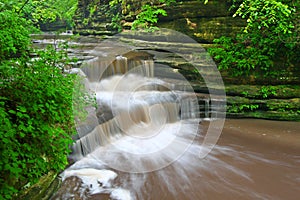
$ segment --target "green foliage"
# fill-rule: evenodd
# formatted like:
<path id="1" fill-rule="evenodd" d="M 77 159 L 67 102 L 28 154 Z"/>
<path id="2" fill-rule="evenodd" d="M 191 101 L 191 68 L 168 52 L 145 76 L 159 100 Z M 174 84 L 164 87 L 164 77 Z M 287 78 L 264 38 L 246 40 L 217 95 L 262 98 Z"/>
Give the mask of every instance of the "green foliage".
<path id="1" fill-rule="evenodd" d="M 66 74 L 62 73 L 61 67 L 66 61 L 65 57 L 60 53 L 56 53 L 54 49 L 50 48 L 45 51 L 37 51 L 38 59 L 30 60 L 26 59 L 10 60 L 2 63 L 0 72 L 1 76 L 1 83 L 0 115 L 2 116 L 0 138 L 1 159 L 0 163 L 1 195 L 10 195 L 15 192 L 22 183 L 27 182 L 34 183 L 41 176 L 51 170 L 58 171 L 64 168 L 67 163 L 67 155 L 69 152 L 69 146 L 72 142 L 71 135 L 75 132 L 72 106 L 75 75 Z"/>
<path id="2" fill-rule="evenodd" d="M 246 97 L 250 94 L 249 93 L 248 91 L 244 91 L 240 93 L 245 97 Z"/>
<path id="3" fill-rule="evenodd" d="M 72 25 L 73 23 L 73 17 L 75 13 L 78 6 L 78 0 L 55 0 L 54 4 L 54 8 L 56 16 L 56 19 L 65 20 L 68 24 Z M 47 2 L 49 2 L 48 0 Z"/>
<path id="4" fill-rule="evenodd" d="M 159 29 L 154 25 L 158 22 L 158 18 L 161 14 L 161 16 L 167 16 L 167 12 L 160 6 L 146 4 L 141 7 L 141 12 L 136 16 L 136 20 L 134 20 L 132 28 L 133 29 L 141 28 L 146 29 L 151 31 L 154 30 Z M 161 0 L 159 1 L 163 6 L 163 4 L 168 6 L 172 3 L 176 1 L 172 0 Z"/>
<path id="5" fill-rule="evenodd" d="M 16 198 L 16 194 L 24 187 L 34 183 L 37 179 L 51 170 L 58 172 L 66 167 L 67 161 L 67 156 L 69 152 L 69 145 L 73 142 L 71 137 L 75 132 L 73 106 L 77 108 L 84 108 L 88 95 L 82 95 L 83 89 L 75 74 L 65 74 L 63 69 L 71 60 L 67 57 L 66 46 L 59 47 L 63 50 L 58 52 L 51 47 L 41 51 L 31 52 L 29 34 L 31 27 L 29 23 L 17 11 L 26 7 L 7 3 L 8 4 L 0 4 L 0 25 L 1 29 L 0 36 L 1 41 L 0 46 L 0 158 L 0 193 L 1 199 L 9 199 Z M 34 59 L 28 56 L 33 53 L 37 56 Z M 79 93 L 73 93 L 78 89 Z M 84 96 L 80 98 L 77 96 Z"/>
<path id="6" fill-rule="evenodd" d="M 141 28 L 145 28 L 146 29 L 154 26 L 154 24 L 156 24 L 158 20 L 158 15 L 162 14 L 161 15 L 165 16 L 167 15 L 165 10 L 158 8 L 156 7 L 158 6 L 151 6 L 147 4 L 143 6 L 142 5 L 141 11 L 136 17 L 136 19 L 133 24 L 132 28 L 135 29 L 139 27 Z"/>
<path id="7" fill-rule="evenodd" d="M 109 5 L 110 3 L 108 15 L 111 19 L 111 28 L 117 31 L 117 32 L 121 32 L 122 31 L 122 27 L 121 23 L 122 19 L 121 9 L 122 1 L 120 0 L 114 0 L 109 2 Z"/>
<path id="8" fill-rule="evenodd" d="M 7 11 L 0 12 L 0 42 L 1 40 L 0 46 L 0 62 L 2 61 L 1 60 L 8 59 L 22 55 L 27 54 L 28 46 L 30 42 L 29 33 L 28 27 L 30 26 L 28 22 L 24 19 L 19 17 L 18 14 L 11 11 L 5 10 Z"/>
<path id="9" fill-rule="evenodd" d="M 112 26 L 112 28 L 117 29 L 115 30 L 121 31 L 122 29 L 122 17 L 123 12 L 131 12 L 136 14 L 137 12 L 136 18 L 133 22 L 132 27 L 133 30 L 140 28 L 144 29 L 147 31 L 153 31 L 158 29 L 159 28 L 155 26 L 160 16 L 167 16 L 167 12 L 165 11 L 163 7 L 165 6 L 169 6 L 173 3 L 177 1 L 175 0 L 161 0 L 153 2 L 154 1 L 143 1 L 139 3 L 137 2 L 133 2 L 136 4 L 132 5 L 127 2 L 129 1 L 121 0 L 110 0 L 109 3 L 110 8 L 108 12 L 107 13 L 109 18 L 111 18 Z"/>
<path id="10" fill-rule="evenodd" d="M 96 5 L 92 5 L 91 7 L 90 5 L 90 10 L 89 11 L 91 17 L 95 12 L 96 10 Z"/>
<path id="11" fill-rule="evenodd" d="M 273 62 L 269 58 L 268 56 L 263 54 L 262 50 L 257 50 L 257 48 L 252 46 L 248 46 L 245 43 L 246 39 L 244 34 L 240 34 L 234 39 L 227 37 L 222 37 L 213 41 L 220 46 L 209 49 L 209 53 L 213 55 L 214 59 L 218 62 L 218 66 L 220 70 L 228 70 L 229 68 L 229 73 L 233 76 L 240 76 L 244 75 L 248 76 L 258 67 L 262 67 L 260 68 L 268 70 L 271 66 Z"/>
<path id="12" fill-rule="evenodd" d="M 264 98 L 268 98 L 270 96 L 276 96 L 277 94 L 277 87 L 273 86 L 262 86 L 260 92 L 261 96 Z"/>
<path id="13" fill-rule="evenodd" d="M 21 1 L 17 0 L 4 0 L 0 5 L 0 11 L 5 10 L 10 10 L 16 13 L 21 17 L 31 20 L 35 24 L 42 22 L 50 22 L 54 21 L 58 19 L 65 20 L 70 24 L 72 24 L 72 18 L 77 8 L 78 2 L 77 0 L 25 0 Z"/>
<path id="14" fill-rule="evenodd" d="M 239 16 L 247 20 L 247 24 L 242 33 L 238 34 L 235 38 L 223 37 L 213 40 L 218 46 L 209 50 L 209 51 L 218 63 L 221 70 L 228 70 L 234 76 L 248 76 L 252 75 L 256 76 L 260 75 L 277 78 L 286 73 L 286 68 L 294 63 L 297 63 L 297 54 L 299 54 L 299 45 L 296 41 L 292 42 L 288 42 L 295 38 L 295 24 L 298 22 L 295 20 L 298 15 L 295 8 L 296 5 L 292 3 L 287 4 L 282 1 L 274 0 L 263 1 L 257 0 L 244 0 L 237 8 L 237 10 L 234 16 Z M 280 63 L 282 71 L 279 73 L 274 69 L 275 63 Z M 300 8 L 298 4 L 297 10 Z"/>
<path id="15" fill-rule="evenodd" d="M 232 113 L 239 113 L 244 112 L 253 111 L 259 108 L 259 105 L 257 104 L 231 104 L 233 105 L 228 105 L 227 108 L 227 112 Z"/>
<path id="16" fill-rule="evenodd" d="M 280 1 L 276 0 L 259 1 L 257 0 L 244 0 L 242 4 L 239 7 L 234 16 L 240 16 L 243 18 L 247 18 L 247 25 L 244 30 L 245 33 L 249 33 L 253 31 L 262 30 L 262 34 L 271 33 L 284 34 L 288 34 L 292 33 L 294 26 L 291 20 L 291 16 L 295 9 L 284 3 Z"/>
<path id="17" fill-rule="evenodd" d="M 118 13 L 112 17 L 112 28 L 118 30 L 116 31 L 121 32 L 122 30 L 122 25 L 120 24 L 121 22 L 121 15 Z"/>
<path id="18" fill-rule="evenodd" d="M 112 7 L 117 5 L 123 2 L 121 1 L 123 0 L 110 0 L 109 3 L 110 6 Z"/>

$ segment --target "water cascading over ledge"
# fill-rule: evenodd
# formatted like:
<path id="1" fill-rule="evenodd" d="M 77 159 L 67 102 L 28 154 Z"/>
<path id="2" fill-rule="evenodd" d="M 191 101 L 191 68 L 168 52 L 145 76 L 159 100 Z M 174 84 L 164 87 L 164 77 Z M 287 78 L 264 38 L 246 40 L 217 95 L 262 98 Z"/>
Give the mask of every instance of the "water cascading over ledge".
<path id="1" fill-rule="evenodd" d="M 286 151 L 276 144 L 273 149 L 257 140 L 252 147 L 248 137 L 244 141 L 236 137 L 236 132 L 240 127 L 230 125 L 225 131 L 232 131 L 233 135 L 227 134 L 216 144 L 216 132 L 220 131 L 222 124 L 217 120 L 210 121 L 200 124 L 200 129 L 195 121 L 200 121 L 204 118 L 211 120 L 220 117 L 224 111 L 224 97 L 215 83 L 221 80 L 208 70 L 214 66 L 205 60 L 195 63 L 206 81 L 209 94 L 195 94 L 187 89 L 186 85 L 179 83 L 184 80 L 175 75 L 178 68 L 163 67 L 161 62 L 165 57 L 160 50 L 152 57 L 136 57 L 140 64 L 136 66 L 137 70 L 125 70 L 116 75 L 111 72 L 102 77 L 93 73 L 94 81 L 89 80 L 87 75 L 84 83 L 97 94 L 98 110 L 88 107 L 89 120 L 78 123 L 79 132 L 83 142 L 78 150 L 78 160 L 61 174 L 63 184 L 52 200 L 70 199 L 83 200 L 101 199 L 124 200 L 164 199 L 177 200 L 204 199 L 241 199 L 245 200 L 262 199 L 294 199 L 299 193 L 299 157 L 297 153 L 288 155 Z M 143 46 L 139 50 L 149 48 L 151 52 L 171 46 L 175 55 L 177 49 L 184 47 L 186 51 L 181 54 L 187 61 L 201 51 L 200 47 L 185 41 L 180 43 L 172 44 L 173 39 L 165 35 L 168 42 L 144 41 L 145 33 L 143 38 L 136 39 L 134 44 Z M 112 45 L 108 44 L 91 51 L 97 55 L 97 63 L 107 61 L 108 64 L 115 62 L 116 58 L 127 58 L 127 65 L 129 69 L 131 57 L 117 48 L 112 50 Z M 188 108 L 195 104 L 192 100 L 195 95 L 199 103 L 200 119 L 194 118 Z M 145 59 L 154 65 L 154 76 L 146 76 L 145 70 L 141 70 Z M 104 133 L 93 138 L 88 136 L 101 131 Z M 202 152 L 208 152 L 215 143 L 212 151 L 204 158 Z M 86 76 L 84 67 L 77 72 Z M 240 130 L 255 129 L 257 127 L 247 127 Z M 176 39 L 184 37 L 176 33 Z M 128 50 L 134 52 L 139 48 L 133 48 Z M 211 128 L 210 132 L 206 131 L 207 125 Z M 258 123 L 250 123 L 250 126 L 256 126 Z M 165 74 L 168 70 L 174 74 Z M 277 124 L 273 121 L 272 126 Z M 100 66 L 94 63 L 95 67 Z M 84 143 L 88 144 L 85 148 Z"/>
<path id="2" fill-rule="evenodd" d="M 181 120 L 196 119 L 196 123 L 199 123 L 200 115 L 197 97 L 192 92 L 192 88 L 185 87 L 185 91 L 174 90 L 176 83 L 169 83 L 154 77 L 155 73 L 153 59 L 149 58 L 140 60 L 135 57 L 134 59 L 129 59 L 125 56 L 117 55 L 113 62 L 103 59 L 98 58 L 89 62 L 82 68 L 80 73 L 86 77 L 86 85 L 87 89 L 96 93 L 96 98 L 98 106 L 97 110 L 89 108 L 89 113 L 88 120 L 80 124 L 77 129 L 78 135 L 75 145 L 71 148 L 73 149 L 72 158 L 77 160 L 90 153 L 99 147 L 109 143 L 117 138 L 128 134 L 138 137 L 147 137 L 144 130 L 151 130 L 153 133 L 148 133 L 150 137 L 155 132 L 160 130 L 166 124 L 179 122 Z M 184 78 L 180 77 L 183 80 L 177 79 L 178 84 L 182 84 Z"/>
<path id="3" fill-rule="evenodd" d="M 172 180 L 176 176 L 180 176 L 179 180 L 183 179 L 184 184 L 192 184 L 190 180 L 197 176 L 198 166 L 195 161 L 208 154 L 219 135 L 223 120 L 209 121 L 211 132 L 199 133 L 199 122 L 205 118 L 209 120 L 224 116 L 224 96 L 221 82 L 218 72 L 214 72 L 215 65 L 204 55 L 205 51 L 191 39 L 177 32 L 173 33 L 162 30 L 162 32 L 156 32 L 153 39 L 149 33 L 145 34 L 134 43 L 141 48 L 122 43 L 122 36 L 111 41 L 101 43 L 90 52 L 95 58 L 87 62 L 79 69 L 71 69 L 75 73 L 80 74 L 84 79 L 83 83 L 90 92 L 95 94 L 97 104 L 97 108 L 90 106 L 85 108 L 88 113 L 87 120 L 77 122 L 77 134 L 71 157 L 76 162 L 61 174 L 62 180 L 67 184 L 69 179 L 76 175 L 81 181 L 80 186 L 59 194 L 55 199 L 63 199 L 71 197 L 77 189 L 81 199 L 89 199 L 89 196 L 107 194 L 113 199 L 145 199 L 149 187 L 147 177 L 151 173 L 161 181 L 161 189 L 169 192 L 173 199 L 182 199 L 178 194 L 184 194 L 180 183 Z M 154 45 L 165 52 L 169 52 L 174 59 L 181 58 L 198 66 L 199 75 L 205 80 L 206 86 L 212 93 L 206 94 L 196 94 L 188 79 L 177 70 L 164 63 L 159 61 L 159 52 L 155 52 L 157 48 L 148 48 Z M 127 39 L 132 39 L 136 35 L 127 36 Z M 193 199 L 194 192 L 187 195 Z M 160 42 L 153 42 L 159 36 Z M 214 106 L 219 108 L 212 112 Z M 192 175 L 187 179 L 183 177 Z M 149 41 L 145 41 L 148 37 Z"/>

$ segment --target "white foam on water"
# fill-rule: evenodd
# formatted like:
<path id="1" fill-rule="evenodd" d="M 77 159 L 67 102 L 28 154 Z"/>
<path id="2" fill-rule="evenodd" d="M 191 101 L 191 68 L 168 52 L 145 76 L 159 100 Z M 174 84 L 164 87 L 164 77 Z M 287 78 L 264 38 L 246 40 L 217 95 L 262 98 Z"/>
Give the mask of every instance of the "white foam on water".
<path id="1" fill-rule="evenodd" d="M 67 178 L 72 176 L 76 176 L 82 180 L 84 186 L 88 187 L 92 194 L 101 192 L 104 188 L 111 187 L 111 181 L 112 181 L 117 177 L 117 173 L 113 171 L 104 169 L 98 170 L 100 169 L 86 168 L 81 168 L 83 169 L 78 169 L 72 170 L 74 169 L 68 169 L 64 171 L 61 175 L 63 181 Z"/>
<path id="2" fill-rule="evenodd" d="M 80 190 L 82 199 L 88 199 L 89 195 L 102 193 L 109 194 L 111 199 L 118 200 L 145 199 L 238 199 L 276 199 L 273 195 L 269 195 L 260 189 L 254 191 L 255 184 L 259 184 L 253 175 L 246 169 L 263 165 L 272 168 L 278 166 L 282 169 L 296 167 L 274 161 L 263 155 L 252 152 L 244 152 L 235 147 L 216 145 L 209 155 L 200 158 L 200 152 L 207 152 L 211 150 L 204 143 L 199 131 L 199 113 L 198 100 L 189 83 L 184 77 L 172 76 L 162 77 L 165 71 L 158 70 L 153 60 L 131 60 L 121 56 L 117 56 L 115 61 L 101 58 L 94 59 L 81 69 L 70 70 L 69 72 L 78 74 L 85 78 L 83 82 L 89 91 L 96 93 L 96 98 L 99 108 L 96 113 L 90 114 L 87 124 L 88 133 L 84 132 L 76 142 L 76 153 L 80 156 L 74 158 L 79 158 L 73 165 L 62 173 L 62 180 L 74 175 L 81 179 L 85 188 Z M 216 103 L 221 101 L 210 94 L 203 97 L 205 102 L 203 109 L 206 121 L 216 120 L 219 116 L 212 112 L 224 112 L 224 105 Z M 207 83 L 207 88 L 214 88 L 217 80 L 209 71 L 209 77 L 203 77 Z M 93 50 L 95 54 L 109 55 L 108 48 L 113 49 L 110 44 L 107 48 Z M 298 175 L 288 173 L 298 184 L 300 180 Z M 205 62 L 204 70 L 213 70 L 210 63 Z M 154 78 L 154 72 L 158 74 L 162 79 Z M 95 114 L 101 114 L 103 121 Z M 177 70 L 172 69 L 175 73 L 180 74 Z M 212 131 L 219 130 L 212 127 Z M 280 174 L 282 170 L 277 170 Z"/>
<path id="3" fill-rule="evenodd" d="M 110 198 L 112 198 L 112 200 L 133 200 L 132 196 L 130 192 L 130 191 L 120 188 L 116 188 L 118 189 L 113 189 L 110 195 Z"/>
<path id="4" fill-rule="evenodd" d="M 118 175 L 114 171 L 105 169 L 83 168 L 79 168 L 78 164 L 77 164 L 64 171 L 61 175 L 63 181 L 67 178 L 73 176 L 80 178 L 85 188 L 88 188 L 89 192 L 90 195 L 106 193 L 104 194 L 110 194 L 110 198 L 113 200 L 133 200 L 133 198 L 129 190 L 124 189 L 119 187 L 114 187 L 112 184 L 113 180 L 117 178 Z M 81 164 L 86 163 L 81 161 Z M 72 169 L 74 168 L 78 167 L 77 168 L 79 169 Z"/>
<path id="5" fill-rule="evenodd" d="M 148 172 L 154 172 L 165 187 L 175 196 L 181 183 L 187 186 L 190 182 L 188 174 L 200 167 L 197 161 L 201 145 L 193 143 L 199 132 L 199 108 L 196 95 L 192 92 L 174 90 L 175 85 L 156 78 L 135 74 L 115 75 L 97 82 L 97 75 L 102 70 L 96 65 L 89 69 L 85 70 L 90 81 L 87 85 L 89 90 L 95 92 L 100 114 L 110 116 L 109 121 L 100 124 L 88 134 L 76 141 L 79 155 L 80 150 L 84 152 L 81 158 L 72 166 L 64 172 L 63 179 L 69 176 L 78 176 L 89 189 L 91 194 L 102 193 L 110 193 L 110 197 L 117 200 L 142 198 L 142 189 L 147 183 Z M 118 178 L 120 186 L 112 181 L 118 176 L 114 171 L 105 170 L 109 168 L 128 174 L 126 180 L 122 177 Z M 174 177 L 165 169 L 172 165 L 171 169 L 182 182 L 174 182 Z M 104 170 L 92 169 L 103 165 Z M 100 108 L 105 108 L 102 114 Z M 118 134 L 116 139 L 116 135 L 116 130 Z"/>

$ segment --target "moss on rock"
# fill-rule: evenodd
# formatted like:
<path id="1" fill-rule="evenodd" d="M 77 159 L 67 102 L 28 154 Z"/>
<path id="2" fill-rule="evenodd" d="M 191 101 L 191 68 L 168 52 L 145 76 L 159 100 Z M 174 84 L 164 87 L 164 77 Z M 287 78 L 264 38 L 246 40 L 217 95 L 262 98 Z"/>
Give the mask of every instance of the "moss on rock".
<path id="1" fill-rule="evenodd" d="M 236 117 L 240 118 L 245 117 L 249 117 L 269 119 L 282 120 L 287 120 L 300 121 L 300 90 L 299 86 L 288 85 L 268 86 L 246 85 L 231 85 L 226 87 L 227 95 L 227 116 L 232 117 Z M 264 88 L 272 88 L 269 90 Z"/>
<path id="2" fill-rule="evenodd" d="M 30 200 L 45 200 L 49 199 L 52 195 L 58 188 L 60 184 L 60 180 L 56 178 L 58 173 L 52 172 L 52 171 L 40 178 L 38 182 L 21 192 L 15 199 Z"/>

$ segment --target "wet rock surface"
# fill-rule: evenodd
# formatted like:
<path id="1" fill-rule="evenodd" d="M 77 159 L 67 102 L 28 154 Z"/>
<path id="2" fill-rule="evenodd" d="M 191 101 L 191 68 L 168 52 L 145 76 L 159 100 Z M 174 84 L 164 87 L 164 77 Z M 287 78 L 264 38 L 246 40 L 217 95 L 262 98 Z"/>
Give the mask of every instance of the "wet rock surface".
<path id="1" fill-rule="evenodd" d="M 131 46 L 133 50 L 125 55 L 130 63 L 136 60 L 151 59 L 159 66 L 154 69 L 154 74 L 159 77 L 160 74 L 171 79 L 177 74 L 185 77 L 193 88 L 195 92 L 208 94 L 210 89 L 214 87 L 212 83 L 208 86 L 203 78 L 204 75 L 209 80 L 214 80 L 214 75 L 209 68 L 213 63 L 207 63 L 201 57 L 200 53 L 196 54 L 192 50 L 202 48 L 205 56 L 205 46 L 198 43 L 190 43 L 193 41 L 187 39 L 185 43 L 181 43 L 175 42 L 177 38 L 170 37 L 169 31 L 164 31 L 159 34 L 154 34 L 139 32 L 131 33 L 125 32 L 116 36 L 123 43 Z M 283 120 L 300 120 L 300 113 L 299 115 L 300 105 L 299 101 L 300 95 L 300 88 L 296 85 L 288 84 L 282 85 L 276 85 L 248 84 L 234 83 L 241 80 L 237 78 L 228 79 L 222 74 L 226 87 L 227 101 L 227 117 L 242 118 L 246 117 Z M 114 45 L 108 48 L 100 44 L 102 40 L 98 38 L 88 37 L 79 37 L 74 42 L 70 42 L 70 48 L 68 51 L 71 57 L 79 57 L 78 63 L 73 65 L 76 67 L 81 66 L 82 62 L 106 55 L 114 51 Z M 97 117 L 100 123 L 112 118 L 112 114 L 110 110 L 107 106 L 103 105 L 97 113 Z M 38 36 L 34 36 L 37 43 L 34 45 L 40 45 L 53 44 L 53 38 L 51 39 L 50 35 L 46 35 L 46 39 L 42 39 Z M 66 39 L 65 34 L 59 38 L 62 41 Z M 178 89 L 187 86 L 177 84 Z"/>
<path id="2" fill-rule="evenodd" d="M 57 177 L 57 174 L 53 172 L 49 172 L 49 173 L 40 178 L 38 182 L 21 192 L 21 194 L 15 199 L 32 200 L 46 200 L 50 198 L 53 194 L 59 187 L 60 185 L 60 181 Z"/>
<path id="3" fill-rule="evenodd" d="M 62 184 L 60 188 L 56 193 L 55 195 L 51 197 L 51 200 L 56 200 L 69 199 L 78 200 L 82 200 L 82 194 L 83 194 L 87 195 L 88 191 L 84 188 L 82 187 L 82 183 L 81 179 L 75 176 L 73 176 L 68 178 L 62 183 Z"/>

